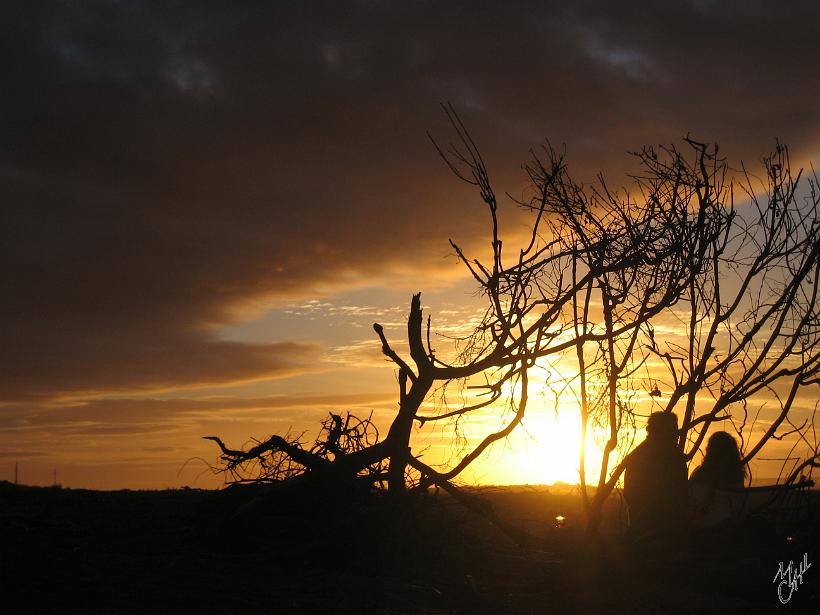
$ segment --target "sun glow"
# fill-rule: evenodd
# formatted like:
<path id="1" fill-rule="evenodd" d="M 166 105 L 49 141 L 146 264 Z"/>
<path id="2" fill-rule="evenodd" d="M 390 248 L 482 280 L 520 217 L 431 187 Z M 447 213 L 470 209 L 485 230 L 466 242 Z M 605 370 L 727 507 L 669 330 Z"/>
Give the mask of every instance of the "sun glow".
<path id="1" fill-rule="evenodd" d="M 581 441 L 581 421 L 577 408 L 565 407 L 561 403 L 557 416 L 554 409 L 535 403 L 531 403 L 524 421 L 506 441 L 497 443 L 467 472 L 466 479 L 484 484 L 541 484 L 548 485 L 558 482 L 577 484 L 579 480 Z M 602 456 L 601 449 L 593 440 L 592 434 L 587 434 L 586 463 L 587 484 L 596 482 Z"/>

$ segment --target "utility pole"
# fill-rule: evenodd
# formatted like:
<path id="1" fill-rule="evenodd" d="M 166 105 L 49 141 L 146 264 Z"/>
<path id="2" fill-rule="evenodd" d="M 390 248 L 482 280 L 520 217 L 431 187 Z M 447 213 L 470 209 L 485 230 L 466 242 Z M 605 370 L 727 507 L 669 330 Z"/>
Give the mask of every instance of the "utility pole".
<path id="1" fill-rule="evenodd" d="M 18 462 L 15 462 L 14 482 L 15 485 L 19 484 L 18 483 Z"/>
<path id="2" fill-rule="evenodd" d="M 56 487 L 57 485 L 57 471 L 55 467 L 53 470 L 53 486 Z"/>

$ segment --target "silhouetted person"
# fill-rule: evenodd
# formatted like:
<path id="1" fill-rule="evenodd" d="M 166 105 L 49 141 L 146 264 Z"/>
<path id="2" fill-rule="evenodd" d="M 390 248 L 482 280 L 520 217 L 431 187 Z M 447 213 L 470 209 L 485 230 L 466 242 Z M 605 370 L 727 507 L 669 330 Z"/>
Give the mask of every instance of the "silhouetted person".
<path id="1" fill-rule="evenodd" d="M 737 443 L 734 437 L 728 433 L 720 431 L 713 434 L 709 439 L 704 459 L 701 465 L 694 470 L 690 479 L 693 484 L 702 484 L 719 489 L 743 488 L 746 477 L 746 467 L 742 460 Z"/>
<path id="2" fill-rule="evenodd" d="M 628 537 L 643 544 L 663 544 L 672 541 L 683 533 L 689 512 L 686 459 L 677 446 L 677 416 L 671 413 L 656 412 L 650 415 L 646 426 L 647 438 L 630 455 L 626 466 L 624 493 L 629 510 L 630 524 Z"/>
<path id="3" fill-rule="evenodd" d="M 747 477 L 747 468 L 743 462 L 735 438 L 726 432 L 715 432 L 709 439 L 703 462 L 692 474 L 690 481 L 694 503 L 693 526 L 698 527 L 709 527 L 730 521 L 742 512 L 745 499 L 727 490 L 743 488 Z"/>

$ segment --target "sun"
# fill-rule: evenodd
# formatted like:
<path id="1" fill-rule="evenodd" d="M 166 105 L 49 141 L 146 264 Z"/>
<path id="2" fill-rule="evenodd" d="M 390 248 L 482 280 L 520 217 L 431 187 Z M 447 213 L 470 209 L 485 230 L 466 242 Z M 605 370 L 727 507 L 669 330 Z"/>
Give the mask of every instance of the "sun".
<path id="1" fill-rule="evenodd" d="M 471 479 L 481 484 L 536 484 L 549 485 L 559 482 L 574 484 L 579 483 L 579 474 L 581 439 L 581 420 L 577 409 L 559 406 L 558 414 L 551 408 L 532 404 L 523 423 L 503 442 L 496 443 L 475 465 L 471 472 Z M 593 472 L 600 466 L 601 452 L 588 435 L 586 467 L 588 478 L 598 478 Z"/>

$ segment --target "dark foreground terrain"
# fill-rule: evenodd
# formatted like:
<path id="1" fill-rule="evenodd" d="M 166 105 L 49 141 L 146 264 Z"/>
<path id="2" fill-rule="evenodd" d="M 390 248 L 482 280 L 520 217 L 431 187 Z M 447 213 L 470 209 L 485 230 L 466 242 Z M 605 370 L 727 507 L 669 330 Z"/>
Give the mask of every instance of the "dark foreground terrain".
<path id="1" fill-rule="evenodd" d="M 543 489 L 509 488 L 484 491 L 500 516 L 540 538 L 524 549 L 443 496 L 425 498 L 401 513 L 377 499 L 281 492 L 264 496 L 246 491 L 212 492 L 196 490 L 102 492 L 53 488 L 22 487 L 0 482 L 0 613 L 595 613 L 820 612 L 820 554 L 817 543 L 818 500 L 815 492 L 810 503 L 813 518 L 787 528 L 765 527 L 694 539 L 675 551 L 636 554 L 623 547 L 617 536 L 620 523 L 617 502 L 612 502 L 604 543 L 588 544 L 576 525 L 580 506 L 576 496 Z M 774 578 L 780 564 L 804 562 L 804 552 L 810 565 L 786 605 L 779 602 Z M 558 514 L 566 517 L 565 527 L 552 527 Z"/>

